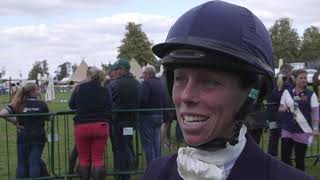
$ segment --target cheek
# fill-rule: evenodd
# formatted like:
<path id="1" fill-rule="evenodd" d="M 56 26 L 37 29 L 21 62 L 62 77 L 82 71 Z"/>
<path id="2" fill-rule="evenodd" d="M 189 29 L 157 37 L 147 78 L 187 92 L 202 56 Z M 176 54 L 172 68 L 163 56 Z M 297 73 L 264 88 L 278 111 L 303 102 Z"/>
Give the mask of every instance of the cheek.
<path id="1" fill-rule="evenodd" d="M 173 87 L 172 92 L 172 98 L 173 102 L 177 108 L 178 105 L 178 103 L 179 105 L 181 101 L 180 94 L 177 88 Z"/>

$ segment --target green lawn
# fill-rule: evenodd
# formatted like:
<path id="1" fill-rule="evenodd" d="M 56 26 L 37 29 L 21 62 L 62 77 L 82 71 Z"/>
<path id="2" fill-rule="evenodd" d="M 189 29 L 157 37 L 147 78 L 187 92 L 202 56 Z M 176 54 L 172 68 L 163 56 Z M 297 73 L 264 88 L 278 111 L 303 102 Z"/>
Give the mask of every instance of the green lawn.
<path id="1" fill-rule="evenodd" d="M 49 158 L 50 154 L 52 158 L 52 146 L 47 144 L 44 152 L 43 157 L 49 169 L 53 169 L 55 174 L 62 176 L 67 172 L 68 156 L 74 146 L 73 133 L 73 126 L 72 115 L 59 115 L 54 118 L 54 134 L 58 134 L 59 141 L 54 142 L 53 151 L 54 157 L 53 159 Z M 0 179 L 9 179 L 9 176 L 13 179 L 15 177 L 16 157 L 16 129 L 10 124 L 0 120 Z M 56 93 L 56 101 L 47 103 L 51 112 L 65 111 L 69 110 L 66 102 L 61 102 L 61 100 L 68 100 L 71 93 L 62 92 Z M 306 160 L 307 164 L 307 173 L 317 177 L 320 179 L 320 161 L 316 166 L 312 166 L 316 158 L 310 158 Z M 183 143 L 178 144 L 174 137 L 174 132 L 175 120 L 171 130 L 172 145 L 170 149 L 163 149 L 163 154 L 169 154 L 175 152 L 179 146 L 183 146 Z M 111 145 L 109 140 L 107 147 L 106 160 L 106 171 L 112 173 L 113 166 Z M 8 96 L 0 95 L 0 107 L 2 107 L 8 103 Z M 308 153 L 315 153 L 320 147 L 319 140 L 318 138 L 318 143 L 310 148 Z M 265 133 L 262 143 L 262 147 L 265 151 L 267 147 L 267 139 L 268 141 L 267 133 Z M 143 162 L 144 160 L 141 155 L 141 146 L 137 145 L 139 152 L 139 161 Z M 143 169 L 144 163 L 140 163 L 140 169 Z M 47 133 L 51 133 L 51 129 L 47 129 Z M 139 176 L 136 176 L 132 179 L 139 179 Z M 50 127 L 48 123 L 46 127 Z M 134 139 L 137 139 L 135 135 Z M 51 176 L 53 173 L 51 170 Z M 135 140 L 135 142 L 139 143 Z"/>

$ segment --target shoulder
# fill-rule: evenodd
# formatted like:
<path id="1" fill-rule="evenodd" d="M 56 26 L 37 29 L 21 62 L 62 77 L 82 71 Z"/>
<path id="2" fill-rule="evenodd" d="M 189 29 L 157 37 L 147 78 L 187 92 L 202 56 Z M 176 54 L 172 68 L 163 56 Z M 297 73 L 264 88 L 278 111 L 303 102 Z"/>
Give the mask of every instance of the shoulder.
<path id="1" fill-rule="evenodd" d="M 311 90 L 307 88 L 306 87 L 305 92 L 308 94 L 306 95 L 313 96 L 311 95 L 315 94 L 314 91 Z"/>
<path id="2" fill-rule="evenodd" d="M 150 79 L 145 79 L 147 80 L 143 80 L 142 83 L 143 86 L 150 86 L 152 84 L 152 80 Z"/>
<path id="3" fill-rule="evenodd" d="M 310 180 L 314 179 L 310 176 L 301 171 L 294 168 L 272 157 L 268 157 L 270 158 L 269 165 L 269 169 L 270 179 L 280 180 L 281 179 L 300 180 Z"/>
<path id="4" fill-rule="evenodd" d="M 265 153 L 255 144 L 250 136 L 247 136 L 247 141 L 246 145 L 244 149 L 237 160 L 229 175 L 229 179 L 238 179 L 238 177 L 242 177 L 242 179 L 256 179 L 277 180 L 289 179 L 292 180 L 311 180 L 312 178 L 306 174 L 294 168 L 287 165 L 280 161 Z M 254 169 L 254 171 L 251 170 Z"/>
<path id="5" fill-rule="evenodd" d="M 39 106 L 43 108 L 48 108 L 48 106 L 46 102 L 42 100 L 37 100 L 35 101 L 38 105 Z"/>
<path id="6" fill-rule="evenodd" d="M 10 103 L 9 105 L 4 106 L 4 109 L 8 111 L 9 114 L 14 114 L 15 112 L 13 107 Z"/>
<path id="7" fill-rule="evenodd" d="M 168 180 L 175 179 L 180 179 L 180 177 L 177 170 L 177 163 L 176 165 L 177 154 L 173 154 L 173 155 L 168 156 L 155 160 L 150 163 L 145 171 L 143 178 L 143 180 L 155 179 L 160 180 L 164 179 Z"/>
<path id="8" fill-rule="evenodd" d="M 47 106 L 46 102 L 42 100 L 37 100 L 35 101 L 42 105 Z"/>

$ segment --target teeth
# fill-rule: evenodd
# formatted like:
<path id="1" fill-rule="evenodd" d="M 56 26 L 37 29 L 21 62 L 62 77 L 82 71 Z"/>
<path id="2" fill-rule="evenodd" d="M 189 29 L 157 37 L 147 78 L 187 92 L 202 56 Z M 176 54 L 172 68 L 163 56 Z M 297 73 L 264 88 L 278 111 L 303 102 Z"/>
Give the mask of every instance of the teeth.
<path id="1" fill-rule="evenodd" d="M 184 122 L 188 124 L 198 124 L 202 122 L 207 120 L 207 117 L 201 116 L 191 116 L 187 115 L 189 116 L 183 116 Z"/>

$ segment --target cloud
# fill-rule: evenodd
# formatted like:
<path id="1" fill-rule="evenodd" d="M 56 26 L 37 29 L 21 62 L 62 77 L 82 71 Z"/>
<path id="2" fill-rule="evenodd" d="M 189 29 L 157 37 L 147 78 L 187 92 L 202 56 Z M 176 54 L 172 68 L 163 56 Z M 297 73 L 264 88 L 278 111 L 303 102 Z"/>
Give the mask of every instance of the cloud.
<path id="1" fill-rule="evenodd" d="M 293 24 L 299 26 L 304 27 L 308 27 L 311 25 L 320 25 L 319 22 L 320 12 L 318 7 L 320 7 L 320 1 L 316 0 L 302 0 L 304 1 L 296 0 L 279 0 L 275 1 L 255 0 L 229 0 L 229 2 L 233 2 L 237 4 L 242 5 L 253 11 L 257 16 L 263 20 L 267 27 L 269 27 L 278 19 L 282 17 L 288 17 L 293 20 Z"/>
<path id="2" fill-rule="evenodd" d="M 111 8 L 120 8 L 130 1 L 126 0 L 53 0 L 47 1 L 39 0 L 0 0 L 0 17 L 2 21 L 6 21 L 10 25 L 0 24 L 0 51 L 0 64 L 5 66 L 7 70 L 6 77 L 11 76 L 17 78 L 20 69 L 25 79 L 34 62 L 46 59 L 48 62 L 51 75 L 57 67 L 57 66 L 67 61 L 79 64 L 83 57 L 89 65 L 95 65 L 99 66 L 102 63 L 107 63 L 115 61 L 117 53 L 117 48 L 124 36 L 125 30 L 125 25 L 130 21 L 142 24 L 142 28 L 151 42 L 156 43 L 163 42 L 170 27 L 183 10 L 187 10 L 196 5 L 207 0 L 187 1 L 183 4 L 170 0 L 157 1 L 157 5 L 150 7 L 144 6 L 150 13 L 144 13 L 144 9 L 138 9 L 132 6 L 132 13 L 122 13 L 106 16 L 94 17 L 95 10 L 100 10 L 107 11 Z M 320 6 L 320 0 L 306 0 L 302 1 L 282 0 L 273 1 L 257 0 L 226 0 L 246 7 L 255 13 L 263 22 L 269 28 L 278 19 L 282 17 L 290 17 L 293 21 L 293 27 L 298 29 L 300 36 L 304 29 L 312 25 L 320 26 L 320 12 L 318 9 Z M 168 3 L 173 7 L 177 6 L 180 13 L 169 12 Z M 91 14 L 91 16 L 79 16 L 87 19 L 74 19 L 78 13 Z M 58 21 L 54 18 L 59 15 Z M 141 4 L 142 6 L 144 1 L 140 0 Z M 11 18 L 14 16 L 18 16 L 18 18 Z M 160 9 L 165 9 L 162 11 L 157 11 Z M 151 12 L 155 10 L 157 14 Z M 11 25 L 20 23 L 21 25 Z M 65 13 L 68 17 L 64 18 Z M 40 19 L 41 24 L 37 23 Z M 136 4 L 140 8 L 140 4 Z M 147 1 L 150 4 L 154 4 Z"/>
<path id="3" fill-rule="evenodd" d="M 89 65 L 93 65 L 100 66 L 101 63 L 108 63 L 116 60 L 117 53 L 117 49 L 120 45 L 121 40 L 124 38 L 125 29 L 125 25 L 130 21 L 137 23 L 142 24 L 142 29 L 147 35 L 150 41 L 154 43 L 163 41 L 170 26 L 173 22 L 172 19 L 162 16 L 146 14 L 133 13 L 119 14 L 112 16 L 93 19 L 77 20 L 72 22 L 56 24 L 43 24 L 26 26 L 8 27 L 0 29 L 0 50 L 7 53 L 0 53 L 0 63 L 5 64 L 7 71 L 7 77 L 11 75 L 17 78 L 18 70 L 21 70 L 25 79 L 34 62 L 46 59 L 48 62 L 51 75 L 59 65 L 67 61 L 79 64 L 83 57 Z"/>
<path id="4" fill-rule="evenodd" d="M 121 0 L 51 0 L 47 1 L 41 0 L 23 0 L 25 1 L 17 0 L 2 0 L 0 3 L 0 16 L 14 16 L 29 15 L 33 15 L 38 16 L 38 15 L 58 13 L 67 12 L 77 10 L 92 9 L 96 9 L 107 6 L 112 6 L 121 3 Z"/>

